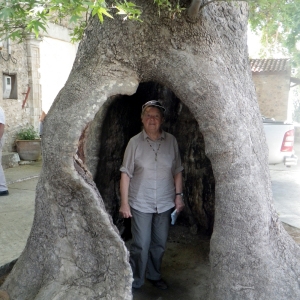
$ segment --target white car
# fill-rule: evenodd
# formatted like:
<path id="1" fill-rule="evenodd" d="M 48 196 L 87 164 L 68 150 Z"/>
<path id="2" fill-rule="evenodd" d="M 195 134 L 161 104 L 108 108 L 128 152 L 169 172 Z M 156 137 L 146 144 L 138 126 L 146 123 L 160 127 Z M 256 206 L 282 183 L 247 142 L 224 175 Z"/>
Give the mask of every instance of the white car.
<path id="1" fill-rule="evenodd" d="M 263 123 L 264 129 L 266 136 L 267 143 L 269 150 L 269 164 L 273 165 L 276 164 L 284 163 L 284 165 L 288 167 L 297 165 L 297 161 L 298 159 L 294 152 L 294 126 L 293 124 L 277 121 L 273 119 L 265 118 L 263 116 Z"/>

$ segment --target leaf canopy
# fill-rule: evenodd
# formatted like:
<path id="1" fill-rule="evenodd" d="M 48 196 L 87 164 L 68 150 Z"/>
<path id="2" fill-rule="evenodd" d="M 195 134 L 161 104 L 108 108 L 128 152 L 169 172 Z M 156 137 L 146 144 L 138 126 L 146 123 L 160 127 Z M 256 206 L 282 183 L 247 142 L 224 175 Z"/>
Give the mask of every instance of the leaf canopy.
<path id="1" fill-rule="evenodd" d="M 86 1 L 82 0 L 29 0 L 25 1 L 11 0 L 0 0 L 0 38 L 5 39 L 10 38 L 14 40 L 21 41 L 29 34 L 33 33 L 37 36 L 47 29 L 47 23 L 51 22 L 56 24 L 67 23 L 73 28 L 72 41 L 79 41 L 82 37 L 89 18 L 91 16 L 97 15 L 101 23 L 104 21 L 104 16 L 113 18 L 112 11 L 123 14 L 125 19 L 136 20 L 140 20 L 141 10 L 132 2 L 122 1 L 124 2 L 114 2 L 109 7 L 105 0 Z"/>
<path id="2" fill-rule="evenodd" d="M 249 1 L 250 14 L 249 19 L 250 28 L 261 35 L 261 43 L 267 51 L 269 56 L 275 55 L 276 53 L 280 52 L 290 57 L 294 66 L 296 67 L 300 66 L 300 0 L 258 0 L 256 1 Z"/>

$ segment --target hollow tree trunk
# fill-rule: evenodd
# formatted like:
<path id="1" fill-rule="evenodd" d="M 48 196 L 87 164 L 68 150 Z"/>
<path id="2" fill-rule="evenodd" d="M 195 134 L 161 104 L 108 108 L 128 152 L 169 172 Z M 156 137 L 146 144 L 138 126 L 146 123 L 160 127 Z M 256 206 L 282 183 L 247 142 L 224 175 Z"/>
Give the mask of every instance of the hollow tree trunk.
<path id="1" fill-rule="evenodd" d="M 43 137 L 43 167 L 36 192 L 36 210 L 33 227 L 25 249 L 15 267 L 3 286 L 12 299 L 76 299 L 79 294 L 81 299 L 131 299 L 131 273 L 126 249 L 105 209 L 100 195 L 89 173 L 76 155 L 80 136 L 84 142 L 84 130 L 99 110 L 105 111 L 106 104 L 116 95 L 133 94 L 140 82 L 153 81 L 163 84 L 172 90 L 180 100 L 186 104 L 196 119 L 205 141 L 207 155 L 211 161 L 216 182 L 215 219 L 210 251 L 211 271 L 210 299 L 298 299 L 300 295 L 299 280 L 300 276 L 299 249 L 281 226 L 273 206 L 265 140 L 259 111 L 251 78 L 246 43 L 247 21 L 247 5 L 243 2 L 217 2 L 206 6 L 200 13 L 198 21 L 192 24 L 187 22 L 185 16 L 172 20 L 162 14 L 160 18 L 150 0 L 138 0 L 144 11 L 144 23 L 124 22 L 117 20 L 107 20 L 101 26 L 96 18 L 92 20 L 81 43 L 73 69 L 65 86 L 59 94 L 46 119 L 45 130 Z"/>

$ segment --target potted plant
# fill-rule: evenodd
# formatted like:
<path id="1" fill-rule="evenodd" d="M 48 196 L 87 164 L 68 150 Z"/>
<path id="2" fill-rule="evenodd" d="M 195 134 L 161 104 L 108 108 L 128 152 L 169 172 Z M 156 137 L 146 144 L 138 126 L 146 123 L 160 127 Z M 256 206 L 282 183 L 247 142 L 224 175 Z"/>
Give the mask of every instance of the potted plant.
<path id="1" fill-rule="evenodd" d="M 34 128 L 32 125 L 21 129 L 16 135 L 16 143 L 17 151 L 21 160 L 34 161 L 39 159 L 41 154 L 41 140 L 38 133 Z"/>

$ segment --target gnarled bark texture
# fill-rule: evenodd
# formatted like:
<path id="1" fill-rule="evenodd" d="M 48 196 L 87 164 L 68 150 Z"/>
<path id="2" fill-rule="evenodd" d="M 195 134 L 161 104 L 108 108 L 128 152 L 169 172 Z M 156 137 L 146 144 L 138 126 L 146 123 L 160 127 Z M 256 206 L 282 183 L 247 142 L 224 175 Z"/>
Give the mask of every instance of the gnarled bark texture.
<path id="1" fill-rule="evenodd" d="M 94 180 L 104 201 L 106 209 L 113 218 L 114 222 L 118 227 L 124 238 L 128 239 L 128 226 L 130 226 L 130 220 L 119 219 L 119 209 L 120 197 L 119 193 L 120 169 L 125 148 L 130 138 L 141 130 L 141 120 L 140 116 L 142 104 L 151 99 L 160 99 L 166 109 L 165 118 L 162 128 L 176 136 L 179 144 L 184 170 L 184 186 L 186 205 L 185 211 L 181 213 L 179 221 L 192 227 L 195 232 L 199 230 L 204 233 L 211 233 L 213 225 L 214 207 L 214 179 L 211 164 L 204 152 L 205 147 L 203 137 L 199 130 L 197 122 L 187 107 L 166 87 L 154 82 L 148 82 L 140 84 L 135 94 L 131 96 L 118 96 L 108 103 L 108 108 L 98 113 L 85 131 L 82 145 L 81 156 L 88 168 L 92 172 Z"/>
<path id="2" fill-rule="evenodd" d="M 247 6 L 245 2 L 216 2 L 206 6 L 200 13 L 197 22 L 189 24 L 184 16 L 172 20 L 163 15 L 159 18 L 151 0 L 137 0 L 144 12 L 143 23 L 107 19 L 102 26 L 95 17 L 91 22 L 80 45 L 76 60 L 68 81 L 57 97 L 46 119 L 43 141 L 43 168 L 36 192 L 36 211 L 33 227 L 26 247 L 15 267 L 3 286 L 12 299 L 124 299 L 131 299 L 131 273 L 126 249 L 106 209 L 92 175 L 107 172 L 99 167 L 101 155 L 89 140 L 96 135 L 93 126 L 97 128 L 96 118 L 103 122 L 111 103 L 121 95 L 133 95 L 141 82 L 155 82 L 165 86 L 175 94 L 189 110 L 198 124 L 204 139 L 206 156 L 210 159 L 215 181 L 215 216 L 210 255 L 211 269 L 210 299 L 300 299 L 300 251 L 282 227 L 273 206 L 265 139 L 249 67 L 246 42 L 247 22 Z M 97 183 L 101 193 L 101 178 Z M 193 151 L 200 149 L 194 144 Z"/>

